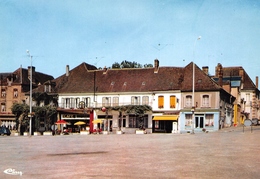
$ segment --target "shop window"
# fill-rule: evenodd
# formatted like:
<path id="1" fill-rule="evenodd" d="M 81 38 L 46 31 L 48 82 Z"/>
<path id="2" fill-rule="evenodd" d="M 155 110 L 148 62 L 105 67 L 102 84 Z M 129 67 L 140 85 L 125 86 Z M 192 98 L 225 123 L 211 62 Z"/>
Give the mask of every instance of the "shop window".
<path id="1" fill-rule="evenodd" d="M 158 96 L 158 108 L 164 108 L 164 96 Z"/>
<path id="2" fill-rule="evenodd" d="M 205 126 L 210 126 L 208 127 L 213 126 L 214 126 L 214 115 L 212 114 L 206 114 L 205 117 Z"/>
<path id="3" fill-rule="evenodd" d="M 176 96 L 172 95 L 174 96 L 170 96 L 170 108 L 175 108 L 176 106 Z"/>
<path id="4" fill-rule="evenodd" d="M 148 105 L 149 103 L 149 97 L 147 96 L 143 96 L 142 99 L 142 104 L 144 105 Z"/>
<path id="5" fill-rule="evenodd" d="M 159 127 L 159 121 L 155 121 L 155 129 L 158 129 Z"/>
<path id="6" fill-rule="evenodd" d="M 185 126 L 191 126 L 192 122 L 192 114 L 185 114 Z"/>
<path id="7" fill-rule="evenodd" d="M 148 128 L 148 115 L 141 116 L 133 115 L 129 115 L 129 128 L 138 128 L 142 125 L 144 128 Z"/>
<path id="8" fill-rule="evenodd" d="M 126 117 L 125 114 L 123 117 L 122 115 L 122 119 L 120 115 L 119 117 L 118 122 L 118 127 L 126 127 Z M 121 122 L 120 123 L 120 121 L 121 121 Z"/>

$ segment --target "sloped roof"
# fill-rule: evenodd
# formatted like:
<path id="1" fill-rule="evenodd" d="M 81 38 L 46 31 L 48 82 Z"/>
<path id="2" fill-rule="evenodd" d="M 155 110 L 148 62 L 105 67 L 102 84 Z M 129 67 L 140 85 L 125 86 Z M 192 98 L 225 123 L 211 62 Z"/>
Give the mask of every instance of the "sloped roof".
<path id="1" fill-rule="evenodd" d="M 9 77 L 11 77 L 13 78 L 13 82 L 11 83 L 15 84 L 28 85 L 30 84 L 30 82 L 28 78 L 28 69 L 20 68 L 19 68 L 13 72 L 9 73 L 0 73 L 1 77 L 1 84 L 3 85 L 7 85 L 7 80 L 5 80 Z M 46 81 L 55 79 L 54 78 L 54 77 L 50 75 L 44 74 L 39 72 L 35 72 L 34 76 L 35 80 L 35 84 L 38 85 L 39 83 L 43 84 Z"/>
<path id="2" fill-rule="evenodd" d="M 97 93 L 118 92 L 138 92 L 161 91 L 175 90 L 190 91 L 192 90 L 192 69 L 193 63 L 188 64 L 186 67 L 160 67 L 157 73 L 154 72 L 156 68 L 152 67 L 153 68 L 116 69 L 98 70 L 91 65 L 86 63 L 82 63 L 70 71 L 68 76 L 64 74 L 53 81 L 56 83 L 55 92 L 60 93 L 84 93 L 93 92 L 95 87 Z M 218 90 L 223 89 L 215 82 L 201 70 L 196 66 L 195 71 L 195 90 Z"/>
<path id="3" fill-rule="evenodd" d="M 236 67 L 223 67 L 223 78 L 226 77 L 238 77 L 240 76 L 239 71 L 242 69 L 244 72 L 244 82 L 243 89 L 248 90 L 256 89 L 256 87 L 254 83 L 246 72 L 243 68 L 244 67 L 238 66 Z"/>

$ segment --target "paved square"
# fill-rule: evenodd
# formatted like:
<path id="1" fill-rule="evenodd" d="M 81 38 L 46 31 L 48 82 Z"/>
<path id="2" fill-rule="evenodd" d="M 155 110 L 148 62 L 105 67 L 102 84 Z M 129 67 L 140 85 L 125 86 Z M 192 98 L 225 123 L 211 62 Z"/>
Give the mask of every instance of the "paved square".
<path id="1" fill-rule="evenodd" d="M 127 134 L 119 135 L 115 134 L 103 135 L 72 135 L 50 136 L 1 136 L 1 151 L 0 155 L 1 159 L 1 168 L 0 178 L 83 178 L 173 178 L 188 179 L 197 178 L 202 179 L 207 178 L 211 179 L 218 178 L 236 178 L 260 178 L 260 126 L 255 126 L 251 134 L 250 127 L 245 128 L 244 133 L 242 127 L 233 128 L 229 128 L 216 132 L 189 134 L 147 134 L 143 135 Z M 9 172 L 17 175 L 5 174 Z"/>

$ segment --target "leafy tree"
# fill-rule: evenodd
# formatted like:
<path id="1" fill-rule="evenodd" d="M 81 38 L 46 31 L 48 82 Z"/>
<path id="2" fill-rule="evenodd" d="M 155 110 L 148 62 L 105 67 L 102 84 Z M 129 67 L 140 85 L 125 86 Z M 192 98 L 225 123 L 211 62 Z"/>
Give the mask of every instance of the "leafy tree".
<path id="1" fill-rule="evenodd" d="M 146 64 L 145 63 L 144 68 L 153 67 L 153 65 L 151 64 Z"/>
<path id="2" fill-rule="evenodd" d="M 22 125 L 27 126 L 28 129 L 29 120 L 28 116 L 29 110 L 29 106 L 26 104 L 22 104 L 14 103 L 11 108 L 12 112 L 16 117 L 16 123 L 17 129 L 20 134 Z"/>
<path id="3" fill-rule="evenodd" d="M 142 68 L 142 65 L 138 63 L 133 61 L 134 62 L 131 62 L 126 60 L 124 62 L 123 60 L 120 64 L 117 62 L 116 61 L 113 65 L 112 63 L 112 68 Z"/>

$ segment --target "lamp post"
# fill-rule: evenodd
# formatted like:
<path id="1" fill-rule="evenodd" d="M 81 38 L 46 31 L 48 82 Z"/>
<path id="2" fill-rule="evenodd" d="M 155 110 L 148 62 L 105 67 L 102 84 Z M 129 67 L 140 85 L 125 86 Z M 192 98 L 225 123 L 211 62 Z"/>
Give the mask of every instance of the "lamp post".
<path id="1" fill-rule="evenodd" d="M 27 50 L 27 53 L 30 58 L 30 64 L 31 62 L 30 67 L 30 80 L 29 78 L 30 82 L 30 100 L 29 104 L 30 108 L 29 116 L 30 120 L 29 127 L 29 134 L 31 137 L 32 129 L 32 56 L 30 54 L 29 50 Z"/>
<path id="2" fill-rule="evenodd" d="M 193 70 L 192 79 L 193 77 L 192 86 L 192 110 L 191 108 L 192 114 L 192 123 L 191 121 L 192 132 L 190 133 L 194 134 L 194 130 L 195 118 L 195 62 L 194 64 L 195 56 L 195 50 L 196 42 L 201 39 L 201 36 L 200 36 L 195 40 L 193 50 Z"/>

